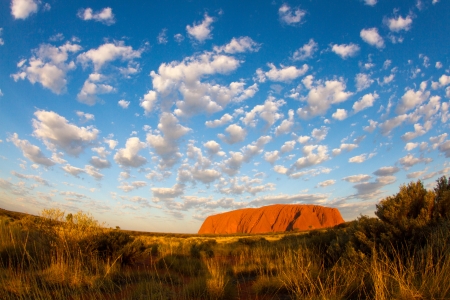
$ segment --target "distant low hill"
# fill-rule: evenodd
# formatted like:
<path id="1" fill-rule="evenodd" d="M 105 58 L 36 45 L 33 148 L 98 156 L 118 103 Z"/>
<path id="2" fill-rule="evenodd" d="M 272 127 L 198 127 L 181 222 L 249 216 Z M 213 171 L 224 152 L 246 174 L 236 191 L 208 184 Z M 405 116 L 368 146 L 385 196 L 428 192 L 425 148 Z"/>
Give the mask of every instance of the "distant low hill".
<path id="1" fill-rule="evenodd" d="M 259 233 L 317 229 L 331 227 L 338 225 L 345 222 L 342 217 L 338 209 L 314 205 L 288 205 L 277 204 L 273 205 L 258 208 L 246 208 L 214 215 L 207 217 L 198 232 L 200 234 L 254 233 Z"/>

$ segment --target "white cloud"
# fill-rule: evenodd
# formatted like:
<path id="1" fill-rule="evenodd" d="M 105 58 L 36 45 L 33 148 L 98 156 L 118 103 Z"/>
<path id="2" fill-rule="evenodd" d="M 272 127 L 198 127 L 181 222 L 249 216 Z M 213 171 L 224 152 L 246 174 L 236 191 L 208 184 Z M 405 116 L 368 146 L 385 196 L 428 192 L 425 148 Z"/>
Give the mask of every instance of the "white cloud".
<path id="1" fill-rule="evenodd" d="M 158 33 L 157 40 L 158 44 L 167 44 L 168 41 L 167 36 L 167 28 L 163 28 L 159 34 Z"/>
<path id="2" fill-rule="evenodd" d="M 74 61 L 69 60 L 69 54 L 78 52 L 82 49 L 81 46 L 68 42 L 58 48 L 48 44 L 41 44 L 38 49 L 33 50 L 34 55 L 29 59 L 27 65 L 27 60 L 22 60 L 18 65 L 20 72 L 11 75 L 15 81 L 27 79 L 33 84 L 37 82 L 41 84 L 44 87 L 50 89 L 53 93 L 58 94 L 64 93 L 66 90 L 66 83 L 67 85 L 66 75 L 68 71 L 75 69 L 76 66 Z"/>
<path id="3" fill-rule="evenodd" d="M 439 60 L 438 62 L 436 62 L 435 67 L 436 69 L 440 69 L 444 66 L 443 65 Z"/>
<path id="4" fill-rule="evenodd" d="M 84 173 L 85 173 L 85 170 L 83 169 L 72 166 L 69 164 L 64 165 L 66 166 L 61 167 L 65 172 L 75 177 L 78 177 L 79 174 Z"/>
<path id="5" fill-rule="evenodd" d="M 158 73 L 151 71 L 150 75 L 152 78 L 153 89 L 159 94 L 162 99 L 162 107 L 170 107 L 174 101 L 176 105 L 175 114 L 178 116 L 191 116 L 203 112 L 210 114 L 223 110 L 230 102 L 239 102 L 252 97 L 258 90 L 257 83 L 245 89 L 245 81 L 233 82 L 226 86 L 215 83 L 213 84 L 201 82 L 202 77 L 217 74 L 227 74 L 233 71 L 239 67 L 240 61 L 231 56 L 224 55 L 211 52 L 205 52 L 193 56 L 184 58 L 182 62 L 174 61 L 167 64 L 163 62 L 158 69 Z"/>
<path id="6" fill-rule="evenodd" d="M 403 166 L 406 169 L 408 169 L 413 166 L 419 163 L 428 163 L 432 161 L 432 159 L 430 158 L 423 158 L 425 157 L 418 158 L 412 155 L 413 154 L 409 154 L 403 157 L 398 160 L 399 164 Z"/>
<path id="7" fill-rule="evenodd" d="M 163 168 L 172 167 L 178 160 L 182 156 L 179 152 L 179 148 L 178 143 L 180 138 L 192 130 L 179 124 L 178 120 L 173 114 L 163 112 L 160 117 L 160 121 L 158 125 L 158 129 L 163 135 L 156 134 L 150 133 L 147 134 L 147 142 L 155 151 L 159 155 L 161 159 L 160 163 L 160 167 Z"/>
<path id="8" fill-rule="evenodd" d="M 38 138 L 44 141 L 46 146 L 54 152 L 57 148 L 63 150 L 68 154 L 72 156 L 78 156 L 85 148 L 93 143 L 97 138 L 99 131 L 95 128 L 91 126 L 85 127 L 78 127 L 75 125 L 68 123 L 67 119 L 51 111 L 38 110 L 34 114 L 36 118 L 32 120 L 32 122 L 34 129 L 33 135 Z"/>
<path id="9" fill-rule="evenodd" d="M 229 153 L 230 157 L 222 162 L 220 165 L 222 171 L 230 176 L 232 176 L 236 175 L 239 171 L 244 161 L 244 155 L 240 152 L 236 152 L 230 151 Z"/>
<path id="10" fill-rule="evenodd" d="M 19 178 L 29 180 L 27 179 L 31 179 L 43 185 L 50 186 L 50 185 L 46 180 L 39 176 L 35 175 L 29 175 L 18 173 L 14 171 L 11 171 L 11 174 Z"/>
<path id="11" fill-rule="evenodd" d="M 356 82 L 357 91 L 361 91 L 369 87 L 374 81 L 375 80 L 371 79 L 369 74 L 359 73 L 355 76 L 355 84 Z"/>
<path id="12" fill-rule="evenodd" d="M 242 121 L 246 126 L 252 126 L 252 127 L 256 126 L 257 120 L 255 120 L 258 114 L 260 118 L 266 121 L 268 129 L 278 120 L 283 117 L 283 113 L 279 113 L 279 109 L 286 103 L 283 99 L 277 100 L 273 96 L 269 96 L 264 103 L 265 104 L 257 105 L 249 112 L 248 111 Z"/>
<path id="13" fill-rule="evenodd" d="M 224 130 L 228 133 L 228 137 L 223 134 L 218 134 L 218 137 L 223 141 L 228 144 L 234 144 L 240 142 L 242 142 L 245 138 L 247 133 L 245 129 L 244 129 L 238 125 L 234 124 L 231 124 Z"/>
<path id="14" fill-rule="evenodd" d="M 200 23 L 195 24 L 195 22 L 193 26 L 188 25 L 186 26 L 186 30 L 188 34 L 190 37 L 195 39 L 200 42 L 204 42 L 207 39 L 211 39 L 212 37 L 211 32 L 213 28 L 211 25 L 214 21 L 214 19 L 206 14 L 204 16 L 204 20 Z"/>
<path id="15" fill-rule="evenodd" d="M 308 43 L 304 45 L 293 53 L 292 59 L 295 61 L 301 60 L 305 60 L 311 58 L 318 49 L 318 44 L 312 39 L 310 39 Z"/>
<path id="16" fill-rule="evenodd" d="M 138 137 L 132 137 L 128 139 L 126 143 L 125 148 L 118 149 L 115 155 L 114 154 L 114 159 L 116 163 L 124 167 L 139 167 L 145 164 L 148 161 L 143 157 L 138 155 L 138 152 L 143 149 L 147 146 L 145 143 L 140 141 Z"/>
<path id="17" fill-rule="evenodd" d="M 112 10 L 110 7 L 106 7 L 100 11 L 95 12 L 90 8 L 83 9 L 79 10 L 79 11 L 77 15 L 80 19 L 87 21 L 92 20 L 103 23 L 104 24 L 109 26 L 115 23 L 114 14 L 113 15 Z"/>
<path id="18" fill-rule="evenodd" d="M 97 72 L 105 65 L 110 62 L 119 59 L 123 61 L 130 61 L 137 58 L 140 58 L 143 50 L 135 50 L 130 46 L 125 46 L 124 41 L 120 41 L 115 43 L 106 43 L 100 46 L 96 49 L 90 49 L 89 51 L 82 53 L 78 55 L 77 60 L 83 64 L 83 66 L 87 66 L 91 62 L 94 66 L 94 70 Z"/>
<path id="19" fill-rule="evenodd" d="M 93 156 L 89 162 L 91 165 L 95 167 L 100 169 L 105 168 L 109 168 L 111 165 L 109 161 L 105 159 L 100 158 L 96 156 Z"/>
<path id="20" fill-rule="evenodd" d="M 296 142 L 295 140 L 291 141 L 286 141 L 280 149 L 282 154 L 283 153 L 289 152 L 293 150 L 294 150 L 294 149 Z"/>
<path id="21" fill-rule="evenodd" d="M 353 183 L 360 182 L 362 182 L 367 181 L 371 179 L 371 176 L 363 174 L 358 174 L 360 175 L 353 175 L 343 178 L 342 180 Z"/>
<path id="22" fill-rule="evenodd" d="M 347 57 L 352 57 L 356 55 L 359 52 L 360 48 L 358 45 L 351 43 L 349 44 L 344 44 L 338 45 L 336 44 L 332 45 L 332 46 L 331 50 L 342 58 L 345 59 L 349 58 Z"/>
<path id="23" fill-rule="evenodd" d="M 130 101 L 127 101 L 123 99 L 122 99 L 118 101 L 118 105 L 124 109 L 127 109 L 129 107 Z"/>
<path id="24" fill-rule="evenodd" d="M 219 119 L 211 121 L 207 121 L 206 120 L 205 125 L 210 128 L 214 128 L 225 125 L 225 124 L 231 122 L 233 118 L 230 114 L 226 113 Z"/>
<path id="25" fill-rule="evenodd" d="M 446 158 L 449 158 L 450 156 L 450 141 L 446 141 L 440 145 L 439 146 L 438 148 L 440 152 L 444 153 Z"/>
<path id="26" fill-rule="evenodd" d="M 97 94 L 106 94 L 111 93 L 116 91 L 115 88 L 107 84 L 101 82 L 107 78 L 99 73 L 91 73 L 84 83 L 82 88 L 77 95 L 77 99 L 82 103 L 89 105 L 93 105 L 99 101 Z"/>
<path id="27" fill-rule="evenodd" d="M 100 157 L 104 158 L 111 153 L 108 151 L 103 147 L 95 147 L 91 149 L 93 151 L 97 153 Z"/>
<path id="28" fill-rule="evenodd" d="M 382 177 L 377 177 L 374 182 L 364 182 L 354 185 L 354 187 L 357 191 L 356 197 L 358 198 L 367 199 L 373 198 L 375 196 L 380 194 L 381 193 L 380 189 L 385 186 L 393 183 L 397 180 L 395 176 L 384 176 Z"/>
<path id="29" fill-rule="evenodd" d="M 53 166 L 55 163 L 54 161 L 46 157 L 42 152 L 38 146 L 32 145 L 29 141 L 25 140 L 20 140 L 17 133 L 15 133 L 7 139 L 8 141 L 13 142 L 14 145 L 22 151 L 23 155 L 31 161 L 37 164 L 46 166 L 47 167 Z"/>
<path id="30" fill-rule="evenodd" d="M 440 86 L 445 86 L 449 84 L 450 84 L 450 76 L 443 74 L 445 75 L 443 75 L 439 78 L 439 82 Z"/>
<path id="31" fill-rule="evenodd" d="M 401 30 L 407 31 L 411 28 L 412 22 L 412 17 L 413 16 L 409 15 L 404 18 L 400 16 L 396 18 L 387 18 L 384 20 L 385 24 L 389 27 L 390 31 L 397 32 L 403 31 Z"/>
<path id="32" fill-rule="evenodd" d="M 184 192 L 184 186 L 180 184 L 176 184 L 170 188 L 151 188 L 151 190 L 156 201 L 163 200 L 172 199 L 176 197 L 181 196 Z"/>
<path id="33" fill-rule="evenodd" d="M 249 162 L 255 155 L 262 153 L 264 146 L 272 140 L 273 139 L 269 136 L 261 136 L 254 142 L 242 148 L 241 150 L 244 155 L 244 160 L 245 162 Z"/>
<path id="34" fill-rule="evenodd" d="M 131 182 L 131 184 L 127 182 L 122 182 L 120 186 L 117 187 L 125 192 L 129 192 L 134 190 L 140 188 L 147 186 L 147 183 L 143 181 L 133 181 L 135 182 Z"/>
<path id="35" fill-rule="evenodd" d="M 280 158 L 279 154 L 281 153 L 279 151 L 275 150 L 276 151 L 266 152 L 265 152 L 264 156 L 264 160 L 265 160 L 271 164 L 276 163 L 274 162 Z"/>
<path id="36" fill-rule="evenodd" d="M 318 183 L 318 186 L 321 187 L 325 187 L 333 185 L 336 183 L 336 180 L 328 180 Z"/>
<path id="37" fill-rule="evenodd" d="M 278 136 L 282 134 L 286 134 L 290 132 L 294 123 L 294 110 L 290 109 L 288 112 L 288 114 L 289 118 L 282 121 L 282 122 L 275 130 L 275 135 Z"/>
<path id="38" fill-rule="evenodd" d="M 311 166 L 319 164 L 328 160 L 329 159 L 328 150 L 327 146 L 321 145 L 307 145 L 303 147 L 302 151 L 304 156 L 300 158 L 295 162 L 293 166 L 296 170 L 300 170 Z"/>
<path id="39" fill-rule="evenodd" d="M 184 36 L 181 34 L 179 33 L 174 35 L 174 39 L 177 43 L 181 43 L 184 39 Z"/>
<path id="40" fill-rule="evenodd" d="M 13 15 L 15 19 L 25 19 L 30 15 L 37 12 L 38 8 L 38 5 L 39 1 L 35 0 L 12 0 L 11 3 L 11 11 L 12 17 Z"/>
<path id="41" fill-rule="evenodd" d="M 306 11 L 302 10 L 299 8 L 292 9 L 289 5 L 285 4 L 284 4 L 279 8 L 278 13 L 281 21 L 286 24 L 289 25 L 294 25 L 299 24 L 302 20 L 306 13 Z"/>
<path id="42" fill-rule="evenodd" d="M 304 144 L 308 142 L 311 138 L 308 136 L 300 136 L 297 141 L 301 144 Z"/>
<path id="43" fill-rule="evenodd" d="M 153 110 L 155 103 L 157 100 L 157 94 L 155 91 L 151 90 L 147 92 L 141 100 L 140 103 L 140 105 L 143 109 L 144 107 L 145 114 L 148 115 Z"/>
<path id="44" fill-rule="evenodd" d="M 98 172 L 98 168 L 97 170 L 94 166 L 89 165 L 85 165 L 85 173 L 93 177 L 97 180 L 98 180 L 102 179 L 104 175 Z"/>
<path id="45" fill-rule="evenodd" d="M 93 114 L 81 112 L 82 111 L 76 111 L 76 114 L 79 118 L 81 123 L 84 123 L 95 120 L 95 116 Z"/>
<path id="46" fill-rule="evenodd" d="M 318 115 L 324 115 L 332 104 L 340 103 L 346 101 L 353 93 L 349 92 L 345 92 L 346 87 L 343 79 L 335 80 L 328 80 L 323 83 L 321 80 L 315 81 L 312 75 L 307 75 L 302 81 L 309 91 L 307 96 L 300 99 L 307 102 L 306 106 L 297 110 L 299 117 L 303 119 L 309 119 Z"/>
<path id="47" fill-rule="evenodd" d="M 257 74 L 260 82 L 264 82 L 267 78 L 272 81 L 279 82 L 289 82 L 305 74 L 309 69 L 308 65 L 304 64 L 300 70 L 294 66 L 285 66 L 281 65 L 281 69 L 277 69 L 276 65 L 269 63 L 270 70 L 264 73 L 261 68 L 257 70 Z"/>
<path id="48" fill-rule="evenodd" d="M 3 33 L 3 28 L 0 28 L 0 46 L 3 46 L 4 45 L 4 41 L 2 37 L 1 37 Z M 1 90 L 0 92 L 1 94 Z"/>
<path id="49" fill-rule="evenodd" d="M 378 30 L 377 28 L 371 28 L 367 29 L 362 29 L 360 33 L 360 37 L 367 43 L 380 49 L 384 47 L 384 42 L 383 38 L 379 35 Z"/>
<path id="50" fill-rule="evenodd" d="M 379 98 L 378 94 L 375 91 L 372 95 L 372 93 L 368 94 L 365 95 L 353 104 L 353 109 L 355 113 L 357 113 L 367 108 L 372 107 L 375 100 Z"/>
<path id="51" fill-rule="evenodd" d="M 439 2 L 441 0 L 432 0 L 432 3 L 433 5 Z"/>
<path id="52" fill-rule="evenodd" d="M 366 5 L 370 6 L 374 6 L 376 5 L 378 0 L 364 0 L 365 4 Z"/>
<path id="53" fill-rule="evenodd" d="M 411 89 L 408 89 L 402 97 L 400 102 L 397 106 L 396 111 L 397 114 L 403 114 L 410 110 L 416 106 L 427 100 L 430 95 L 430 91 L 425 91 L 422 89 L 415 92 Z"/>
<path id="54" fill-rule="evenodd" d="M 395 128 L 401 125 L 408 117 L 408 115 L 404 114 L 403 115 L 399 115 L 393 118 L 389 119 L 384 122 L 379 124 L 378 126 L 381 130 L 382 135 L 387 135 Z"/>
<path id="55" fill-rule="evenodd" d="M 347 118 L 348 114 L 347 116 L 347 111 L 344 109 L 337 109 L 335 113 L 332 114 L 332 117 L 337 120 L 341 121 Z"/>
<path id="56" fill-rule="evenodd" d="M 229 43 L 221 47 L 215 46 L 213 50 L 219 53 L 222 52 L 230 54 L 240 53 L 247 52 L 257 52 L 261 45 L 253 41 L 250 37 L 246 36 L 245 37 L 233 38 L 232 39 Z"/>
<path id="57" fill-rule="evenodd" d="M 349 158 L 348 162 L 353 163 L 361 163 L 367 160 L 368 159 L 372 158 L 376 154 L 374 153 L 367 154 L 365 153 L 363 154 Z"/>
<path id="58" fill-rule="evenodd" d="M 217 154 L 220 150 L 221 148 L 219 144 L 215 141 L 213 140 L 211 140 L 205 143 L 204 142 L 204 147 L 207 148 L 207 152 L 211 155 Z"/>
<path id="59" fill-rule="evenodd" d="M 389 176 L 393 175 L 401 170 L 397 167 L 392 166 L 388 166 L 386 167 L 382 167 L 372 173 L 377 176 Z"/>
<path id="60" fill-rule="evenodd" d="M 334 156 L 340 155 L 342 152 L 343 151 L 349 152 L 353 150 L 359 146 L 356 144 L 352 144 L 342 143 L 339 148 L 333 149 L 332 152 Z"/>
<path id="61" fill-rule="evenodd" d="M 414 124 L 414 132 L 407 132 L 401 136 L 402 140 L 405 141 L 409 141 L 413 139 L 423 135 L 431 129 L 432 123 L 429 121 L 427 121 L 423 126 L 419 124 L 418 123 Z"/>
<path id="62" fill-rule="evenodd" d="M 405 150 L 410 151 L 414 149 L 419 145 L 418 143 L 414 143 L 408 142 L 405 146 L 405 148 L 404 146 Z"/>

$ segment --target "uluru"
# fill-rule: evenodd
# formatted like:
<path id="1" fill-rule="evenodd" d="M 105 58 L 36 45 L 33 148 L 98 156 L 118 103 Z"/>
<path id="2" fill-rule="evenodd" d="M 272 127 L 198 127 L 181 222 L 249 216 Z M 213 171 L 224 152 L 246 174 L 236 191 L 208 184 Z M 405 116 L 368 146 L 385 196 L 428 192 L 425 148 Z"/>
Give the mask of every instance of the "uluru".
<path id="1" fill-rule="evenodd" d="M 256 208 L 248 208 L 231 211 L 210 216 L 206 218 L 197 234 L 209 234 L 256 233 L 278 232 L 300 230 L 298 231 L 332 227 L 345 222 L 342 217 L 338 209 L 316 205 L 288 204 L 277 204 Z"/>

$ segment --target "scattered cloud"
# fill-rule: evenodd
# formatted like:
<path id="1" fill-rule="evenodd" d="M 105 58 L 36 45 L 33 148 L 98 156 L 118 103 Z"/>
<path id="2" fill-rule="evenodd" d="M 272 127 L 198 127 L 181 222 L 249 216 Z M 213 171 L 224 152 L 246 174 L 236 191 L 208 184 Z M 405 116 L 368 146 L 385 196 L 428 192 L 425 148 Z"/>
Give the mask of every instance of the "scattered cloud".
<path id="1" fill-rule="evenodd" d="M 81 19 L 87 21 L 91 20 L 103 23 L 104 24 L 109 26 L 115 23 L 115 17 L 110 7 L 106 7 L 100 11 L 95 12 L 90 8 L 83 9 L 79 10 L 78 14 L 76 15 Z"/>
<path id="2" fill-rule="evenodd" d="M 332 45 L 331 51 L 332 51 L 341 57 L 341 58 L 346 59 L 350 57 L 354 57 L 359 52 L 360 48 L 358 45 L 351 43 L 349 44 L 344 44 L 338 45 L 336 44 Z"/>
<path id="3" fill-rule="evenodd" d="M 211 32 L 213 28 L 211 24 L 214 22 L 214 18 L 211 17 L 206 14 L 204 16 L 204 20 L 200 23 L 195 23 L 192 26 L 188 25 L 186 26 L 186 30 L 190 38 L 192 38 L 202 43 L 203 42 L 207 39 L 211 39 L 212 37 Z"/>
<path id="4" fill-rule="evenodd" d="M 384 48 L 384 42 L 383 38 L 379 35 L 378 30 L 377 28 L 370 28 L 368 29 L 362 29 L 360 33 L 360 37 L 367 43 L 372 46 L 374 46 L 378 48 L 379 49 Z"/>
<path id="5" fill-rule="evenodd" d="M 233 38 L 232 39 L 229 43 L 223 46 L 219 47 L 218 46 L 214 47 L 214 51 L 218 52 L 219 53 L 225 53 L 232 54 L 248 52 L 257 52 L 260 48 L 261 45 L 252 40 L 250 37 L 246 36 L 245 37 Z"/>
<path id="6" fill-rule="evenodd" d="M 132 167 L 136 168 L 144 165 L 148 161 L 142 156 L 138 155 L 138 152 L 143 149 L 147 146 L 145 143 L 140 141 L 138 137 L 132 137 L 128 138 L 126 143 L 125 148 L 118 149 L 115 155 L 114 154 L 114 158 L 115 162 L 123 167 Z"/>
<path id="7" fill-rule="evenodd" d="M 310 39 L 308 43 L 304 45 L 293 53 L 292 59 L 295 61 L 299 61 L 306 60 L 313 57 L 314 53 L 318 50 L 318 44 L 312 39 Z"/>
<path id="8" fill-rule="evenodd" d="M 285 4 L 284 4 L 279 8 L 278 13 L 279 17 L 282 23 L 293 26 L 301 23 L 302 19 L 306 14 L 306 11 L 299 9 L 301 8 L 296 8 L 292 9 L 289 5 Z"/>
<path id="9" fill-rule="evenodd" d="M 12 16 L 16 19 L 24 19 L 28 18 L 31 14 L 36 13 L 38 9 L 38 5 L 41 1 L 33 0 L 12 0 L 11 3 L 11 12 Z"/>
<path id="10" fill-rule="evenodd" d="M 407 31 L 411 28 L 412 22 L 413 22 L 412 15 L 408 15 L 404 18 L 401 16 L 396 17 L 392 18 L 386 18 L 384 19 L 384 23 L 388 26 L 389 30 L 394 32 Z"/>

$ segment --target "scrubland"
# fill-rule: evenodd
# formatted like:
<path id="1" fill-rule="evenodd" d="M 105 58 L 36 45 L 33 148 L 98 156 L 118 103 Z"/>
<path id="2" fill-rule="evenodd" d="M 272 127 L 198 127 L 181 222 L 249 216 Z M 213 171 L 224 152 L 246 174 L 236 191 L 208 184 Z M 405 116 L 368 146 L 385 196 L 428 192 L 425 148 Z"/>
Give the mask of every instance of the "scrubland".
<path id="1" fill-rule="evenodd" d="M 450 299 L 450 183 L 445 176 L 437 181 L 435 190 L 426 190 L 420 181 L 401 186 L 397 194 L 384 199 L 376 206 L 376 218 L 361 216 L 356 220 L 326 230 L 255 235 L 186 235 L 130 232 L 107 228 L 85 213 L 67 214 L 58 210 L 45 210 L 37 217 L 4 211 L 0 211 L 0 299 Z"/>

